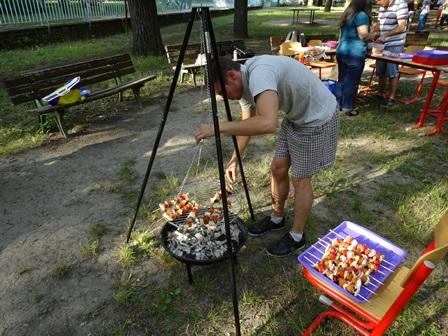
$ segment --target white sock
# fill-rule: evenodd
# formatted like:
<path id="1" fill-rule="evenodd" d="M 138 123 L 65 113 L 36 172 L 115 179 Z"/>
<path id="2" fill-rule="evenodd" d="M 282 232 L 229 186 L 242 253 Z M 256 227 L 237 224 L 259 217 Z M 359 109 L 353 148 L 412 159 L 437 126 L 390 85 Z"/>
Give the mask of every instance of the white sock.
<path id="1" fill-rule="evenodd" d="M 278 217 L 271 215 L 271 221 L 275 223 L 275 224 L 279 224 L 283 219 L 283 217 Z"/>
<path id="2" fill-rule="evenodd" d="M 293 239 L 298 242 L 302 240 L 303 234 L 299 234 L 295 233 L 292 231 L 290 231 L 290 234 Z"/>

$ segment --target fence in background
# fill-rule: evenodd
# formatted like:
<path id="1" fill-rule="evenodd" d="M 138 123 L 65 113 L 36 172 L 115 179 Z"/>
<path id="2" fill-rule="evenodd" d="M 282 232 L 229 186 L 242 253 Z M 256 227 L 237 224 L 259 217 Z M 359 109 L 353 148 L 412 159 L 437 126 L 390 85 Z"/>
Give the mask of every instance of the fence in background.
<path id="1" fill-rule="evenodd" d="M 125 17 L 127 3 L 125 0 L 0 0 L 0 25 L 31 24 L 49 25 L 51 23 L 67 21 L 91 21 L 91 19 Z M 205 6 L 212 8 L 234 8 L 234 0 L 156 0 L 157 9 L 159 14 L 176 13 L 176 12 L 189 11 L 192 6 L 200 7 Z M 248 6 L 261 6 L 263 0 L 248 0 Z"/>

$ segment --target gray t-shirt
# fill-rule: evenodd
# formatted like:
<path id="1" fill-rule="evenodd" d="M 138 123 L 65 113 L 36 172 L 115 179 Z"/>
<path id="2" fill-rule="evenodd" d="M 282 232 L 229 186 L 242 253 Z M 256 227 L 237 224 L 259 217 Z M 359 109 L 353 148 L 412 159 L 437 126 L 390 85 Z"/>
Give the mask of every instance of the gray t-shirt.
<path id="1" fill-rule="evenodd" d="M 337 104 L 335 97 L 316 75 L 303 64 L 292 58 L 285 56 L 277 56 L 264 55 L 254 57 L 247 61 L 241 68 L 243 87 L 243 95 L 240 101 L 241 108 L 244 110 L 249 110 L 251 106 L 255 106 L 255 97 L 259 94 L 267 90 L 272 90 L 278 92 L 279 105 L 279 109 L 287 114 L 284 116 L 299 127 L 313 127 L 323 125 L 332 117 L 336 110 Z"/>

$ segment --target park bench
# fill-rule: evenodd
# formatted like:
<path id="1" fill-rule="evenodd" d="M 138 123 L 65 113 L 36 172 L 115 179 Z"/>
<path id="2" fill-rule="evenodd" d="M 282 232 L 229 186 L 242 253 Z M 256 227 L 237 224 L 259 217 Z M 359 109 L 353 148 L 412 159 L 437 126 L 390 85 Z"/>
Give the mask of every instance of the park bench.
<path id="1" fill-rule="evenodd" d="M 141 104 L 139 97 L 140 89 L 148 81 L 155 79 L 155 75 L 146 76 L 135 80 L 123 81 L 122 77 L 136 72 L 129 54 L 118 55 L 92 59 L 87 61 L 48 67 L 30 71 L 24 71 L 1 78 L 1 82 L 14 105 L 33 102 L 35 107 L 28 111 L 37 114 L 41 125 L 45 120 L 46 116 L 51 115 L 55 117 L 58 128 L 64 137 L 68 136 L 64 121 L 64 112 L 69 108 L 78 105 L 87 103 L 111 96 L 117 95 L 118 100 L 122 102 L 122 92 L 128 89 L 132 90 L 138 103 Z M 92 92 L 86 99 L 65 105 L 44 105 L 41 99 L 50 94 L 63 85 L 70 79 L 80 76 L 80 86 Z M 104 87 L 95 91 L 94 84 Z"/>
<path id="2" fill-rule="evenodd" d="M 413 45 L 413 46 L 417 45 L 422 46 L 426 46 L 428 42 L 429 35 L 430 31 L 415 31 L 417 32 L 413 33 L 408 32 L 406 35 L 405 47 Z"/>
<path id="3" fill-rule="evenodd" d="M 202 65 L 194 63 L 203 49 L 199 43 L 195 44 L 189 44 L 187 45 L 179 77 L 179 82 L 182 82 L 185 74 L 188 74 L 192 76 L 194 86 L 196 86 L 196 76 L 200 69 L 201 69 Z M 180 53 L 182 45 L 178 44 L 179 45 L 166 45 L 165 48 L 167 59 L 169 64 L 173 64 L 177 63 Z M 232 41 L 220 41 L 216 42 L 217 46 L 218 52 L 221 55 L 224 51 L 236 46 L 242 49 L 245 49 L 245 44 L 244 40 L 238 40 Z M 173 65 L 173 69 L 177 68 Z"/>
<path id="4" fill-rule="evenodd" d="M 280 45 L 285 42 L 286 36 L 271 36 L 270 39 L 270 44 L 271 52 L 278 54 L 280 50 Z M 308 41 L 313 40 L 320 40 L 323 42 L 333 41 L 337 41 L 338 40 L 336 36 L 336 34 L 322 34 L 310 35 L 306 34 L 306 37 Z"/>

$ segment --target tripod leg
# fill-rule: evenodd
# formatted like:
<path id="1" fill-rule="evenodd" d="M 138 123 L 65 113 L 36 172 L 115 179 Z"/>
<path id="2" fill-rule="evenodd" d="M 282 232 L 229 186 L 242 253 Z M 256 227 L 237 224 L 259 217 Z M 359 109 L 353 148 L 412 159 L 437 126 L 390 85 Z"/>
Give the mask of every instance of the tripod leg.
<path id="1" fill-rule="evenodd" d="M 165 125 L 170 107 L 174 94 L 178 79 L 184 59 L 186 50 L 194 21 L 195 15 L 196 17 L 197 8 L 192 8 L 191 16 L 188 23 L 186 33 L 180 53 L 170 89 L 162 118 L 156 138 L 153 147 L 150 158 L 141 188 L 136 207 L 133 219 L 129 227 L 126 240 L 126 243 L 129 243 L 130 237 L 137 218 L 139 209 L 145 190 L 155 157 L 158 149 Z"/>

